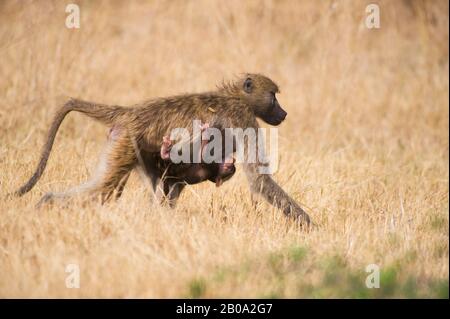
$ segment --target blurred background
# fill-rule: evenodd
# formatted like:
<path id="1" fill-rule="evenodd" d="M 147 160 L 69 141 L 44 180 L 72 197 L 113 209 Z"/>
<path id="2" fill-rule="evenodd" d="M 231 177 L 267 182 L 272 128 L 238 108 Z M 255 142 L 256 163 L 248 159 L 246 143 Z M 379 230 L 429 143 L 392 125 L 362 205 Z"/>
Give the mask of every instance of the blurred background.
<path id="1" fill-rule="evenodd" d="M 216 84 L 245 72 L 264 73 L 280 86 L 279 102 L 288 112 L 287 119 L 279 129 L 280 167 L 274 178 L 308 210 L 320 227 L 313 234 L 302 234 L 284 223 L 281 215 L 261 203 L 255 211 L 250 204 L 244 178 L 240 173 L 219 190 L 208 184 L 197 185 L 184 195 L 176 212 L 148 206 L 148 192 L 140 197 L 142 184 L 136 175 L 125 191 L 123 202 L 109 208 L 80 206 L 70 213 L 55 207 L 37 217 L 32 206 L 45 191 L 65 189 L 88 178 L 108 131 L 78 115 L 69 116 L 60 131 L 44 178 L 26 199 L 8 199 L 0 208 L 0 295 L 5 296 L 87 296 L 302 297 L 443 296 L 448 298 L 448 160 L 449 70 L 448 49 L 449 5 L 447 1 L 377 1 L 380 11 L 380 29 L 365 27 L 367 1 L 93 1 L 76 1 L 81 13 L 80 29 L 66 28 L 66 1 L 0 1 L 0 185 L 2 196 L 22 184 L 31 175 L 53 113 L 68 96 L 105 103 L 131 105 L 150 98 L 215 89 Z M 82 289 L 75 291 L 60 288 L 61 266 L 70 257 L 91 268 Z M 369 262 L 387 266 L 384 276 L 388 289 L 375 292 L 360 287 L 363 269 Z M 256 270 L 215 281 L 209 277 L 224 266 L 240 269 L 249 263 Z M 130 250 L 125 256 L 114 255 L 123 248 Z M 145 234 L 131 242 L 128 235 Z M 111 265 L 108 276 L 103 273 L 105 264 Z M 108 290 L 101 280 L 107 277 L 110 284 Z M 176 228 L 180 237 L 172 236 Z M 140 212 L 152 212 L 151 217 Z M 142 269 L 152 269 L 151 275 Z"/>

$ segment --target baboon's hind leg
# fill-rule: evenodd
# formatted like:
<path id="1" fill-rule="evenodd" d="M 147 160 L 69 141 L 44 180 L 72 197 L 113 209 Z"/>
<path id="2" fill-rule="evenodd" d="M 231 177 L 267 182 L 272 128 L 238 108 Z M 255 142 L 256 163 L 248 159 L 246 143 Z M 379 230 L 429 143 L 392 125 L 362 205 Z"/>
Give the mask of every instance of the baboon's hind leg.
<path id="1" fill-rule="evenodd" d="M 117 187 L 115 196 L 115 200 L 118 200 L 121 196 L 123 192 L 125 186 L 131 173 L 131 171 L 129 171 L 121 180 L 119 183 L 118 187 Z"/>
<path id="2" fill-rule="evenodd" d="M 104 203 L 108 201 L 111 197 L 115 190 L 114 200 L 118 200 L 121 196 L 123 192 L 125 186 L 131 173 L 131 170 L 123 176 L 115 188 L 109 187 L 106 188 L 102 195 L 102 203 Z"/>
<path id="3" fill-rule="evenodd" d="M 61 200 L 88 193 L 92 197 L 101 196 L 102 203 L 109 200 L 116 189 L 119 198 L 121 194 L 131 171 L 134 167 L 136 163 L 136 158 L 133 145 L 127 135 L 116 133 L 113 139 L 109 140 L 105 154 L 102 157 L 96 173 L 90 181 L 64 192 L 58 193 L 48 193 L 42 198 L 38 204 L 40 206 L 45 203 L 56 200 Z"/>

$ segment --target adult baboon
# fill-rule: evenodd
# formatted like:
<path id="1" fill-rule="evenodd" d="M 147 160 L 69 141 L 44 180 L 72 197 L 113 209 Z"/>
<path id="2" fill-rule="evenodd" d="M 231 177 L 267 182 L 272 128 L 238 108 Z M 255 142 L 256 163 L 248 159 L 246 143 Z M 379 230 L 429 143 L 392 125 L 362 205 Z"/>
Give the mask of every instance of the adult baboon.
<path id="1" fill-rule="evenodd" d="M 151 100 L 133 107 L 113 106 L 71 99 L 57 112 L 54 118 L 36 170 L 30 180 L 15 193 L 22 195 L 31 190 L 43 173 L 58 129 L 66 115 L 72 111 L 78 111 L 112 128 L 111 129 L 106 152 L 103 156 L 98 170 L 93 179 L 86 183 L 63 193 L 48 193 L 42 198 L 41 203 L 53 199 L 66 197 L 81 193 L 86 193 L 102 196 L 103 201 L 108 200 L 115 191 L 120 195 L 131 170 L 138 166 L 143 166 L 151 181 L 154 189 L 159 185 L 170 201 L 174 204 L 185 184 L 169 179 L 163 179 L 160 165 L 163 136 L 169 136 L 173 128 L 186 128 L 192 132 L 193 120 L 199 120 L 221 130 L 225 128 L 258 128 L 257 117 L 271 125 L 279 125 L 285 118 L 287 114 L 278 103 L 276 95 L 279 91 L 278 86 L 267 77 L 257 74 L 246 74 L 232 83 L 224 84 L 214 91 L 198 94 L 189 94 Z M 268 202 L 281 209 L 286 216 L 297 218 L 302 222 L 309 224 L 310 218 L 299 205 L 289 196 L 282 189 L 269 174 L 260 174 L 258 170 L 259 163 L 243 163 L 243 165 L 251 190 L 255 193 L 262 195 Z"/>

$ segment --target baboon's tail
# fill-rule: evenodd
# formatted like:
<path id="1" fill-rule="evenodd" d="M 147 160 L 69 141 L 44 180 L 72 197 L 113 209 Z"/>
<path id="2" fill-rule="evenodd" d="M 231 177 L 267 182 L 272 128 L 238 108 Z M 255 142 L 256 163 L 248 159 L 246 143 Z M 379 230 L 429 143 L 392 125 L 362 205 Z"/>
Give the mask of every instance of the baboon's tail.
<path id="1" fill-rule="evenodd" d="M 57 132 L 66 115 L 72 111 L 77 111 L 82 113 L 107 125 L 112 125 L 117 117 L 127 112 L 127 108 L 119 106 L 114 106 L 92 103 L 76 99 L 71 99 L 63 105 L 57 112 L 54 118 L 49 131 L 45 145 L 43 147 L 39 163 L 34 173 L 27 183 L 23 185 L 20 189 L 15 192 L 15 195 L 21 196 L 30 191 L 40 178 L 42 175 L 46 166 Z"/>

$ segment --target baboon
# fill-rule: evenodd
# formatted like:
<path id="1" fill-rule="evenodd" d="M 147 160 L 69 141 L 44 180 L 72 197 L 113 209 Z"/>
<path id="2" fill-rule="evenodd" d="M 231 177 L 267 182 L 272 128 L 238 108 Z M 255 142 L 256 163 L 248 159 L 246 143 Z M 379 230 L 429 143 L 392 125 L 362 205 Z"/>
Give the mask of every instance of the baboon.
<path id="1" fill-rule="evenodd" d="M 259 74 L 245 74 L 234 81 L 220 85 L 215 91 L 154 99 L 131 107 L 93 103 L 77 99 L 71 99 L 58 110 L 52 123 L 36 169 L 30 180 L 15 193 L 20 196 L 31 190 L 43 173 L 59 127 L 67 114 L 72 111 L 80 112 L 106 125 L 111 128 L 106 150 L 101 159 L 97 172 L 92 179 L 84 184 L 62 193 L 48 193 L 41 199 L 40 203 L 59 198 L 64 198 L 83 193 L 101 196 L 103 202 L 107 201 L 116 190 L 116 198 L 121 194 L 131 171 L 137 167 L 142 167 L 148 176 L 154 191 L 162 190 L 164 196 L 174 205 L 185 185 L 176 180 L 165 179 L 159 166 L 164 161 L 161 157 L 163 136 L 169 136 L 172 129 L 182 127 L 192 131 L 194 118 L 221 130 L 225 128 L 258 129 L 257 117 L 270 125 L 277 126 L 283 122 L 287 114 L 281 107 L 276 97 L 280 89 L 271 79 Z M 270 174 L 261 174 L 258 169 L 259 165 L 258 159 L 256 164 L 247 162 L 242 165 L 252 192 L 261 195 L 271 204 L 282 210 L 286 216 L 296 218 L 300 223 L 309 225 L 310 219 L 306 212 L 273 180 Z"/>

